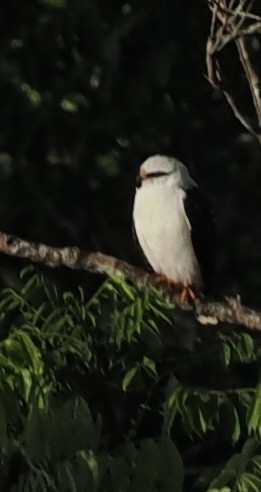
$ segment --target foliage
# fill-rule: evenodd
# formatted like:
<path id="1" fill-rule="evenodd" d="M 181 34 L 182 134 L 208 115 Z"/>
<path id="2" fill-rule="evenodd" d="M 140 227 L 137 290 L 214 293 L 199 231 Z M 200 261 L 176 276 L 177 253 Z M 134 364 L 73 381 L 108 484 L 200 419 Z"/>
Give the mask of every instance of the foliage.
<path id="1" fill-rule="evenodd" d="M 222 331 L 194 337 L 193 351 L 182 345 L 182 334 L 175 330 L 175 307 L 166 303 L 156 290 L 137 291 L 133 286 L 118 278 L 106 279 L 89 300 L 81 288 L 74 292 L 64 292 L 30 267 L 21 273 L 23 284 L 20 290 L 6 288 L 1 295 L 0 306 L 1 320 L 0 365 L 1 415 L 0 436 L 1 458 L 0 477 L 5 491 L 55 490 L 92 491 L 180 490 L 211 491 L 258 491 L 260 484 L 261 427 L 260 414 L 261 394 L 258 380 L 260 361 L 260 344 L 247 333 Z M 210 438 L 218 448 L 222 442 L 227 449 L 226 456 L 218 457 L 218 451 L 213 451 L 212 461 L 204 458 L 204 447 Z M 200 442 L 202 449 L 195 459 L 203 468 L 191 473 L 194 467 L 189 456 Z M 241 369 L 252 372 L 245 387 L 238 386 L 242 379 Z M 225 376 L 227 380 L 226 387 L 218 387 Z M 209 352 L 209 340 L 213 348 Z"/>

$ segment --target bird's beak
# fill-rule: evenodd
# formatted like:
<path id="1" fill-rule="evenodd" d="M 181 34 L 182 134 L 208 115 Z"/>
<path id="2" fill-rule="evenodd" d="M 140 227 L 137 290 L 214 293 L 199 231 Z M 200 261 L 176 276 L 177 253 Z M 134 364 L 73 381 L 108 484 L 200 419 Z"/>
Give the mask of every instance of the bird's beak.
<path id="1" fill-rule="evenodd" d="M 140 188 L 142 185 L 142 177 L 140 175 L 140 174 L 136 176 L 136 188 Z"/>
<path id="2" fill-rule="evenodd" d="M 146 177 L 146 172 L 144 170 L 140 170 L 139 175 L 137 175 L 136 180 L 136 187 L 139 188 L 142 186 L 142 182 Z"/>

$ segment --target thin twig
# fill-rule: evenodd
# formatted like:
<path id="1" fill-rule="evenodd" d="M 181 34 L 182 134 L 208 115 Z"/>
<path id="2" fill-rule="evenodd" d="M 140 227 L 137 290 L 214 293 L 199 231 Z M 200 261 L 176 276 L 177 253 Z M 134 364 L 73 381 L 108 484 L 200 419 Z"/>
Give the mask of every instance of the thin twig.
<path id="1" fill-rule="evenodd" d="M 256 72 L 250 59 L 248 51 L 244 37 L 240 37 L 240 38 L 236 40 L 236 44 L 238 51 L 241 63 L 244 69 L 248 82 L 256 112 L 260 128 L 261 128 L 261 90 L 260 92 L 261 85 L 261 81 Z"/>
<path id="2" fill-rule="evenodd" d="M 209 0 L 209 4 L 212 11 L 213 11 L 214 7 L 224 14 L 230 14 L 234 16 L 242 17 L 245 19 L 261 21 L 261 17 L 257 15 L 250 12 L 249 11 L 253 4 L 253 1 L 249 3 L 245 11 L 243 9 L 245 6 L 246 2 L 241 3 L 241 5 L 239 4 L 234 10 L 233 5 L 235 1 L 231 2 L 230 5 L 227 6 L 220 2 L 220 0 Z"/>
<path id="3" fill-rule="evenodd" d="M 222 91 L 229 105 L 233 111 L 235 116 L 239 121 L 246 129 L 250 133 L 258 139 L 260 140 L 261 136 L 261 135 L 254 130 L 248 118 L 244 115 L 240 111 L 235 102 L 233 98 L 229 92 L 225 90 Z"/>
<path id="4" fill-rule="evenodd" d="M 247 37 L 261 32 L 261 17 L 250 12 L 255 0 L 232 0 L 229 2 L 226 0 L 208 0 L 208 4 L 212 14 L 212 19 L 210 29 L 210 34 L 207 42 L 206 49 L 207 78 L 214 87 L 220 89 L 224 95 L 235 116 L 240 122 L 252 135 L 256 137 L 261 145 L 261 74 L 258 74 L 251 59 L 246 39 Z M 240 109 L 231 92 L 224 88 L 223 75 L 218 61 L 218 57 L 223 49 L 231 42 L 234 42 L 238 51 L 240 61 L 247 80 L 253 103 L 257 119 L 257 123 L 253 125 Z"/>

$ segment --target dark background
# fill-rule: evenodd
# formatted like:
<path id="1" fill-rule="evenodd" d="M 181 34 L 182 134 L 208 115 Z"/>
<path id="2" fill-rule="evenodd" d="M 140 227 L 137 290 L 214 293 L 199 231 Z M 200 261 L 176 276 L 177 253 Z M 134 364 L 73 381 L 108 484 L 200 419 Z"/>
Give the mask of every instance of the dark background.
<path id="1" fill-rule="evenodd" d="M 57 245 L 77 245 L 84 249 L 99 250 L 136 263 L 137 256 L 131 233 L 131 218 L 136 172 L 142 160 L 154 153 L 170 154 L 177 157 L 187 164 L 193 176 L 208 193 L 215 211 L 218 234 L 218 252 L 216 290 L 229 295 L 240 293 L 244 302 L 260 306 L 261 270 L 260 186 L 261 180 L 260 146 L 240 125 L 221 94 L 213 89 L 206 79 L 205 46 L 209 31 L 210 17 L 207 4 L 200 0 L 144 0 L 124 2 L 115 0 L 2 0 L 0 7 L 0 229 L 31 240 Z M 236 89 L 242 101 L 248 102 L 246 87 L 235 53 L 232 49 L 227 52 L 228 69 L 236 81 Z M 2 283 L 12 283 L 23 262 L 1 257 Z M 59 281 L 67 283 L 80 282 L 82 278 L 62 271 Z M 257 53 L 260 45 L 256 39 Z"/>

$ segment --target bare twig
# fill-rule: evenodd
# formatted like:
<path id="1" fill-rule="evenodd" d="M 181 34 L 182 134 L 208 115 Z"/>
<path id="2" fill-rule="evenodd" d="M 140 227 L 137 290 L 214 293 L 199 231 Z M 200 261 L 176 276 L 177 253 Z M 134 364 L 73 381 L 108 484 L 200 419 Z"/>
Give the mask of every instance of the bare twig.
<path id="1" fill-rule="evenodd" d="M 207 78 L 215 88 L 219 88 L 223 93 L 235 116 L 246 129 L 261 142 L 261 74 L 258 73 L 251 59 L 247 42 L 247 37 L 261 32 L 261 17 L 251 12 L 250 11 L 255 0 L 215 0 L 207 0 L 210 9 L 212 13 L 212 18 L 209 37 L 207 42 L 206 49 Z M 230 91 L 225 87 L 223 74 L 222 74 L 218 58 L 221 52 L 228 44 L 234 42 L 238 52 L 241 65 L 246 76 L 254 107 L 257 119 L 257 124 L 251 123 L 248 117 L 243 114 Z"/>
<path id="2" fill-rule="evenodd" d="M 248 11 L 250 9 L 253 2 L 249 3 L 247 10 L 243 10 L 244 6 L 246 2 L 239 4 L 238 5 L 236 9 L 233 9 L 233 6 L 227 6 L 223 4 L 220 0 L 209 0 L 209 4 L 211 9 L 217 8 L 223 13 L 227 14 L 231 14 L 234 16 L 242 17 L 245 19 L 261 21 L 261 17 L 257 15 L 253 14 Z M 233 4 L 235 3 L 234 1 Z"/>
<path id="3" fill-rule="evenodd" d="M 240 37 L 236 40 L 236 44 L 238 51 L 241 63 L 244 69 L 252 96 L 253 102 L 255 107 L 259 125 L 261 129 L 261 81 L 254 68 L 249 56 L 248 50 L 246 44 L 244 37 Z"/>
<path id="4" fill-rule="evenodd" d="M 15 257 L 25 258 L 35 262 L 41 263 L 52 268 L 63 266 L 73 269 L 78 269 L 87 271 L 92 273 L 105 274 L 111 276 L 118 276 L 132 282 L 137 288 L 156 287 L 162 290 L 168 299 L 174 301 L 177 306 L 184 310 L 194 310 L 195 315 L 201 324 L 217 325 L 220 322 L 224 322 L 242 326 L 254 331 L 261 331 L 261 312 L 253 310 L 242 305 L 239 298 L 233 299 L 226 299 L 222 302 L 210 301 L 206 299 L 197 299 L 193 306 L 181 301 L 180 291 L 180 287 L 174 288 L 164 283 L 158 275 L 148 273 L 131 265 L 124 261 L 108 255 L 98 252 L 85 252 L 76 247 L 72 247 L 58 248 L 41 244 L 32 243 L 16 237 L 6 234 L 0 232 L 0 252 Z"/>
<path id="5" fill-rule="evenodd" d="M 246 36 L 254 34 L 261 34 L 261 20 L 255 23 L 254 23 L 246 28 L 243 28 L 241 31 L 241 35 Z"/>
<path id="6" fill-rule="evenodd" d="M 223 89 L 223 93 L 229 105 L 234 113 L 235 116 L 245 128 L 248 131 L 254 136 L 259 139 L 261 137 L 255 131 L 252 126 L 248 118 L 241 112 L 240 111 L 234 100 L 232 96 L 228 91 L 224 90 Z"/>

